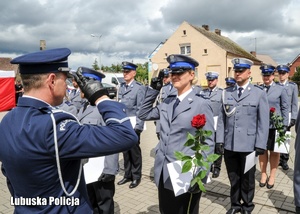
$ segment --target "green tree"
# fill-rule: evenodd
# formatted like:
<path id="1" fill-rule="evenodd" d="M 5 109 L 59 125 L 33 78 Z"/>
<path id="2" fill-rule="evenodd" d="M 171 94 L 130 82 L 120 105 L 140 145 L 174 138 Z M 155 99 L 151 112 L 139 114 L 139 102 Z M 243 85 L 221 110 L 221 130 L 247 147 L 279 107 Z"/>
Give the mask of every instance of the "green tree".
<path id="1" fill-rule="evenodd" d="M 300 87 L 299 88 L 300 84 L 300 67 L 296 67 L 296 71 L 292 77 L 291 78 L 292 81 L 295 82 L 298 86 L 299 89 Z"/>
<path id="2" fill-rule="evenodd" d="M 140 82 L 144 84 L 147 84 L 148 82 L 148 62 L 143 63 L 145 64 L 138 63 L 135 65 L 139 66 L 137 68 L 137 73 L 135 79 Z M 101 66 L 101 70 L 104 72 L 117 73 L 122 73 L 122 65 L 120 64 L 113 64 L 110 66 Z M 94 64 L 98 65 L 99 64 L 94 62 L 93 67 L 95 70 Z M 96 70 L 98 70 L 97 68 Z"/>
<path id="3" fill-rule="evenodd" d="M 92 66 L 94 70 L 99 70 L 100 69 L 98 63 L 97 59 L 95 57 L 95 60 Z"/>

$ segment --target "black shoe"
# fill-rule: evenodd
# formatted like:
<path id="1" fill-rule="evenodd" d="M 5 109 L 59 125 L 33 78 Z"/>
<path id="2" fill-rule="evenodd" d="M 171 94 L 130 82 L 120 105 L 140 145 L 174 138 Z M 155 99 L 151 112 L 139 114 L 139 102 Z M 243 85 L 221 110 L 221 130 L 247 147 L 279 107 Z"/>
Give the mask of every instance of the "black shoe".
<path id="1" fill-rule="evenodd" d="M 124 178 L 121 180 L 116 184 L 121 185 L 122 185 L 126 183 L 131 181 L 131 179 L 125 178 Z"/>
<path id="2" fill-rule="evenodd" d="M 134 188 L 138 186 L 140 184 L 141 180 L 139 179 L 135 179 L 137 180 L 133 180 L 132 182 L 129 186 L 129 188 Z"/>
<path id="3" fill-rule="evenodd" d="M 275 183 L 272 185 L 269 184 L 267 179 L 267 187 L 268 189 L 272 189 L 273 188 Z"/>
<path id="4" fill-rule="evenodd" d="M 219 177 L 220 171 L 220 169 L 216 168 L 214 168 L 212 178 L 216 178 Z"/>
<path id="5" fill-rule="evenodd" d="M 240 209 L 236 209 L 232 208 L 230 209 L 225 213 L 228 214 L 233 214 L 238 213 L 242 210 Z"/>
<path id="6" fill-rule="evenodd" d="M 242 214 L 251 214 L 251 212 L 249 211 L 244 210 L 243 209 Z"/>
<path id="7" fill-rule="evenodd" d="M 263 184 L 260 180 L 259 185 L 261 187 L 265 187 L 267 183 L 268 179 L 268 175 L 267 178 L 265 182 Z"/>
<path id="8" fill-rule="evenodd" d="M 284 170 L 288 170 L 289 168 L 288 164 L 286 163 L 281 163 L 282 169 Z"/>

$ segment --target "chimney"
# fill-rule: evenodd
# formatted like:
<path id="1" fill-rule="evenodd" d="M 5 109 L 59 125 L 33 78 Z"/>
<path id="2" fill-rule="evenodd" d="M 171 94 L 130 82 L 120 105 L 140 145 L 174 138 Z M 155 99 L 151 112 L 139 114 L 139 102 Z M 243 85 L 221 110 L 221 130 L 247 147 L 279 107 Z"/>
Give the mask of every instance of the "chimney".
<path id="1" fill-rule="evenodd" d="M 256 56 L 256 51 L 250 51 L 250 55 L 251 53 L 255 58 Z"/>
<path id="2" fill-rule="evenodd" d="M 202 26 L 205 30 L 209 31 L 209 25 L 202 25 Z"/>
<path id="3" fill-rule="evenodd" d="M 219 29 L 215 29 L 215 32 L 216 34 L 221 36 L 221 30 Z"/>

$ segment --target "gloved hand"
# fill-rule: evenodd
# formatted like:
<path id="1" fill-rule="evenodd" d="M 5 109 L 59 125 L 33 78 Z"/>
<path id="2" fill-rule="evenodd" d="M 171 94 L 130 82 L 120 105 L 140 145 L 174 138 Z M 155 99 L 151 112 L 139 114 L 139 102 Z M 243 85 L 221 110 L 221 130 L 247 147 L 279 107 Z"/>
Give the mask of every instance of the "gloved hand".
<path id="1" fill-rule="evenodd" d="M 188 192 L 194 194 L 202 192 L 201 191 L 199 188 L 198 184 L 196 182 L 196 185 L 195 183 L 193 187 L 190 186 L 188 190 Z"/>
<path id="2" fill-rule="evenodd" d="M 216 143 L 215 146 L 215 150 L 216 154 L 222 155 L 224 152 L 223 144 L 221 143 Z"/>
<path id="3" fill-rule="evenodd" d="M 255 151 L 256 153 L 255 154 L 256 156 L 261 155 L 263 155 L 265 151 L 264 149 L 258 148 L 256 146 Z"/>
<path id="4" fill-rule="evenodd" d="M 74 75 L 74 78 L 81 90 L 90 103 L 90 104 L 94 106 L 97 99 L 105 95 L 109 96 L 108 95 L 108 91 L 102 86 L 101 82 L 90 79 L 87 78 L 82 75 L 82 69 L 83 68 L 79 67 Z"/>
<path id="5" fill-rule="evenodd" d="M 281 137 L 283 137 L 285 134 L 287 130 L 287 127 L 285 126 L 284 125 L 282 130 L 280 130 L 279 135 Z"/>
<path id="6" fill-rule="evenodd" d="M 295 119 L 291 119 L 289 126 L 287 127 L 287 131 L 290 131 L 290 128 L 294 126 L 296 122 L 296 120 Z"/>
<path id="7" fill-rule="evenodd" d="M 163 83 L 163 79 L 159 77 L 155 77 L 151 79 L 151 83 L 150 86 L 154 89 L 160 91 L 161 87 L 162 89 Z"/>
<path id="8" fill-rule="evenodd" d="M 108 174 L 102 173 L 98 179 L 98 181 L 107 182 L 114 181 L 115 179 L 115 175 Z"/>

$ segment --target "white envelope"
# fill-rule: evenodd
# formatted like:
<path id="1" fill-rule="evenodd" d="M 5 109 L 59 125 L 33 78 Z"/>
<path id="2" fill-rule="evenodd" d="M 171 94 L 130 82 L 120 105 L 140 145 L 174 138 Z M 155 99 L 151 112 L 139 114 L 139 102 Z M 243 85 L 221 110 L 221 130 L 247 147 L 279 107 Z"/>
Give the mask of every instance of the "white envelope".
<path id="1" fill-rule="evenodd" d="M 276 129 L 275 138 L 274 152 L 288 154 L 290 150 L 290 139 L 291 139 L 290 137 L 288 138 L 287 139 L 283 144 L 282 142 L 280 146 L 278 146 L 278 143 L 276 142 L 277 136 L 278 138 L 278 133 Z M 286 134 L 290 136 L 291 136 L 291 131 L 287 131 Z"/>
<path id="2" fill-rule="evenodd" d="M 179 160 L 171 163 L 168 163 L 167 166 L 174 192 L 175 196 L 178 196 L 182 194 L 187 192 L 189 187 L 190 187 L 190 183 L 193 177 L 192 171 L 194 170 L 194 167 L 191 168 L 191 170 L 185 173 L 181 173 L 182 171 L 183 162 Z M 211 180 L 209 176 L 208 175 L 207 182 L 205 183 L 209 183 Z M 194 184 L 197 185 L 199 184 Z"/>
<path id="3" fill-rule="evenodd" d="M 102 172 L 104 168 L 104 158 L 106 157 L 97 157 L 93 158 L 89 158 L 88 162 L 83 166 L 85 180 L 86 182 L 86 184 L 92 183 L 96 181 L 98 181 L 98 179 L 102 173 Z"/>

